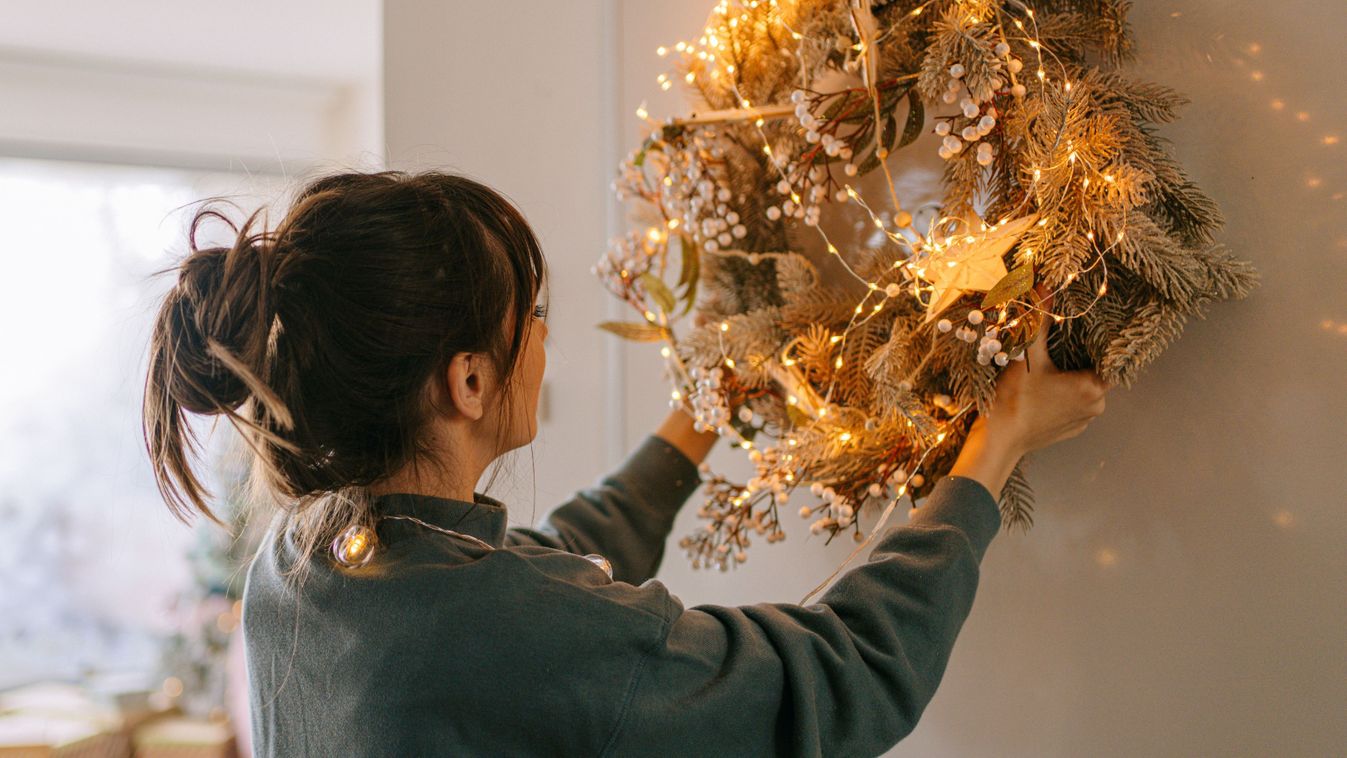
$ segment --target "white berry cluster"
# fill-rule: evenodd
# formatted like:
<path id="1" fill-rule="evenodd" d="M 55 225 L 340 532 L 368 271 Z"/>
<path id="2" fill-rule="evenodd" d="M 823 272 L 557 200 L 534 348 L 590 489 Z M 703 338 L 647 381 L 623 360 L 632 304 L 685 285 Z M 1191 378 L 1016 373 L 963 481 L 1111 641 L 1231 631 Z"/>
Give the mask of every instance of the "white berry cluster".
<path id="1" fill-rule="evenodd" d="M 968 87 L 965 80 L 966 68 L 962 63 L 955 63 L 949 67 L 946 91 L 942 95 L 943 102 L 950 104 L 959 103 L 962 118 L 955 116 L 940 121 L 936 127 L 936 133 L 944 138 L 938 151 L 941 158 L 947 160 L 962 152 L 966 146 L 977 143 L 995 128 L 998 114 L 991 102 L 993 95 L 1005 86 L 1004 72 L 1017 73 L 1024 67 L 1022 61 L 1010 56 L 1010 47 L 1003 42 L 994 47 L 996 58 L 989 87 Z M 976 147 L 976 160 L 982 166 L 990 165 L 994 159 L 994 149 L 990 142 L 983 141 Z M 1022 97 L 1026 90 L 1022 84 L 1014 84 L 1010 92 L 1017 97 Z"/>
<path id="2" fill-rule="evenodd" d="M 822 203 L 828 199 L 827 185 L 830 171 L 824 164 L 815 164 L 803 172 L 797 161 L 790 161 L 778 153 L 773 155 L 773 162 L 788 177 L 798 177 L 799 188 L 793 187 L 791 179 L 783 178 L 776 184 L 776 191 L 787 198 L 781 204 L 768 207 L 765 212 L 768 219 L 774 221 L 784 217 L 801 219 L 806 225 L 815 226 L 819 223 Z M 856 176 L 859 168 L 849 160 L 853 157 L 852 149 L 844 140 L 819 130 L 825 125 L 811 112 L 806 93 L 802 90 L 795 90 L 790 97 L 795 106 L 795 115 L 804 131 L 805 140 L 811 144 L 820 145 L 825 155 L 846 161 L 842 171 L 848 176 Z M 846 190 L 838 188 L 830 198 L 840 203 L 849 199 Z"/>
<path id="3" fill-rule="evenodd" d="M 704 249 L 711 252 L 730 247 L 734 242 L 747 236 L 748 228 L 729 204 L 735 198 L 723 169 L 719 167 L 725 156 L 725 147 L 717 142 L 724 137 L 704 127 L 692 134 L 682 150 L 648 150 L 643 160 L 656 178 L 653 185 L 647 183 L 646 168 L 635 165 L 637 157 L 634 152 L 622 165 L 621 175 L 614 183 L 615 196 L 621 201 L 629 194 L 634 194 L 660 206 L 671 219 L 676 219 Z"/>
<path id="4" fill-rule="evenodd" d="M 974 328 L 984 323 L 986 315 L 980 310 L 974 309 L 969 312 L 967 317 L 968 325 L 960 325 L 956 330 L 949 319 L 940 319 L 937 323 L 937 329 L 942 333 L 947 333 L 953 330 L 956 338 L 971 343 L 978 340 L 977 362 L 984 366 L 992 363 L 1004 367 L 1012 360 L 1023 360 L 1023 351 L 1018 351 L 1012 356 L 1006 351 L 1000 339 L 1000 330 L 996 325 L 988 323 L 980 338 L 978 330 Z"/>
<path id="5" fill-rule="evenodd" d="M 720 430 L 729 420 L 729 409 L 727 399 L 721 388 L 723 372 L 719 366 L 708 369 L 693 365 L 688 371 L 695 384 L 689 398 L 694 414 L 694 429 L 699 432 Z"/>
<path id="6" fill-rule="evenodd" d="M 745 487 L 740 487 L 711 472 L 709 465 L 702 462 L 699 466 L 708 500 L 698 509 L 697 516 L 709 520 L 702 530 L 680 539 L 679 544 L 693 560 L 691 565 L 695 569 L 715 567 L 727 572 L 732 560 L 736 564 L 745 562 L 747 558 L 746 550 L 751 544 L 750 532 L 764 537 L 768 543 L 778 542 L 786 538 L 777 520 L 775 508 L 771 506 L 760 508 L 754 508 L 754 479 Z M 757 488 L 770 490 L 773 498 L 772 505 L 778 505 L 786 501 L 788 495 L 783 489 L 770 485 Z"/>
<path id="7" fill-rule="evenodd" d="M 598 276 L 606 288 L 614 294 L 625 299 L 628 294 L 628 289 L 640 274 L 648 269 L 652 260 L 652 242 L 646 235 L 633 231 L 624 235 L 610 239 L 608 248 L 591 269 L 591 273 Z"/>
<path id="8" fill-rule="evenodd" d="M 799 512 L 801 517 L 806 519 L 818 515 L 817 519 L 810 524 L 811 533 L 817 534 L 826 530 L 846 528 L 855 522 L 860 503 L 844 494 L 836 492 L 834 488 L 817 481 L 810 485 L 811 493 L 823 499 L 825 505 L 817 509 L 806 506 L 802 506 Z M 864 493 L 857 497 L 863 501 L 867 495 L 873 498 L 889 497 L 893 489 L 904 484 L 914 487 L 920 487 L 924 482 L 924 476 L 915 473 L 910 480 L 906 471 L 899 468 L 894 470 L 881 482 L 870 483 Z M 854 538 L 859 541 L 863 538 L 858 531 Z"/>

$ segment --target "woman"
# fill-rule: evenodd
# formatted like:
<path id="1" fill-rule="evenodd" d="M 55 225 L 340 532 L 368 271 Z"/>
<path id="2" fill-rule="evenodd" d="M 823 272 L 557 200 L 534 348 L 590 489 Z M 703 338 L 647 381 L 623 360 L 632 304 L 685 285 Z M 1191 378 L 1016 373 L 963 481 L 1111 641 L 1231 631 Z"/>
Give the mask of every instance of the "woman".
<path id="1" fill-rule="evenodd" d="M 1022 454 L 1080 433 L 1103 409 L 1105 385 L 1091 372 L 1056 372 L 1041 339 L 999 379 L 993 413 L 977 419 L 953 469 L 907 524 L 884 532 L 866 563 L 843 575 L 816 605 L 686 606 L 654 580 L 675 515 L 699 484 L 697 467 L 715 440 L 676 410 L 612 473 L 551 512 L 536 528 L 507 528 L 506 506 L 473 489 L 490 462 L 533 439 L 547 328 L 539 298 L 546 272 L 537 241 L 519 212 L 493 190 L 458 175 L 386 173 L 327 176 L 308 185 L 275 230 L 257 230 L 251 217 L 228 248 L 196 249 L 180 264 L 178 284 L 163 302 L 153 338 L 145 404 L 145 437 L 161 490 L 175 514 L 209 513 L 208 494 L 191 468 L 193 444 L 185 413 L 224 415 L 244 430 L 255 450 L 255 478 L 283 505 L 250 569 L 243 603 L 255 751 L 259 755 L 874 755 L 911 732 L 936 688 L 974 596 L 981 559 L 1000 524 L 996 496 Z"/>

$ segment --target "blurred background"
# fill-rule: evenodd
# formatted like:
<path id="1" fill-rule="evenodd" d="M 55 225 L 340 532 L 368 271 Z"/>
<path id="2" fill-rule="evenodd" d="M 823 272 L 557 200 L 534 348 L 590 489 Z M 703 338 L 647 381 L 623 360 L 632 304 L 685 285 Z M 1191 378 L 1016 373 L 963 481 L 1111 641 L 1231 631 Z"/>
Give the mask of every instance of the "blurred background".
<path id="1" fill-rule="evenodd" d="M 568 3 L 419 0 L 239 0 L 217 4 L 13 0 L 0 14 L 0 424 L 0 755 L 246 755 L 248 751 L 237 599 L 256 530 L 239 506 L 244 474 L 231 433 L 210 434 L 206 460 L 229 529 L 174 521 L 158 497 L 140 439 L 139 412 L 149 322 L 172 277 L 153 277 L 185 252 L 184 224 L 197 200 L 223 194 L 245 209 L 282 204 L 299 179 L 336 169 L 437 168 L 465 173 L 504 191 L 539 232 L 551 268 L 549 360 L 537 442 L 515 454 L 491 494 L 511 505 L 513 525 L 526 525 L 619 462 L 668 412 L 655 346 L 622 344 L 593 325 L 626 315 L 590 272 L 609 239 L 626 228 L 608 187 L 620 158 L 644 136 L 638 105 L 658 119 L 687 110 L 682 96 L 655 83 L 666 63 L 653 50 L 699 33 L 709 0 L 590 0 Z M 1037 521 L 1030 533 L 1002 532 L 985 558 L 978 597 L 933 703 L 893 756 L 1327 756 L 1347 753 L 1347 468 L 1342 465 L 1347 404 L 1347 107 L 1334 85 L 1347 71 L 1340 49 L 1347 6 L 1298 0 L 1152 0 L 1133 11 L 1138 57 L 1130 70 L 1189 94 L 1181 122 L 1163 129 L 1195 179 L 1222 204 L 1229 220 L 1223 241 L 1262 270 L 1265 281 L 1245 302 L 1218 304 L 1078 438 L 1030 458 Z M 675 543 L 699 525 L 691 503 L 677 522 L 659 578 L 689 605 L 797 602 L 846 557 L 850 544 L 822 545 L 802 523 L 729 574 L 693 572 Z M 716 470 L 746 475 L 747 464 L 722 442 L 710 459 Z"/>

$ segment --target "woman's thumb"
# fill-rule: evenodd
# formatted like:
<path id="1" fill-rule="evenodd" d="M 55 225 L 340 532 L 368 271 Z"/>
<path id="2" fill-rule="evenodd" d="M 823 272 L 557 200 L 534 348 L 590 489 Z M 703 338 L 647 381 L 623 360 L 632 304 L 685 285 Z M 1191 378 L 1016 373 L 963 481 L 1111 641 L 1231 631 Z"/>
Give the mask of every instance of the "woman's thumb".
<path id="1" fill-rule="evenodd" d="M 1051 293 L 1044 295 L 1044 285 L 1041 283 L 1035 286 L 1035 292 L 1042 298 L 1038 306 L 1044 310 L 1039 320 L 1037 331 L 1034 338 L 1029 344 L 1026 351 L 1029 364 L 1026 368 L 1032 371 L 1037 365 L 1050 372 L 1058 370 L 1051 360 L 1047 347 L 1047 336 L 1053 322 L 1050 318 L 1050 309 L 1052 297 Z"/>

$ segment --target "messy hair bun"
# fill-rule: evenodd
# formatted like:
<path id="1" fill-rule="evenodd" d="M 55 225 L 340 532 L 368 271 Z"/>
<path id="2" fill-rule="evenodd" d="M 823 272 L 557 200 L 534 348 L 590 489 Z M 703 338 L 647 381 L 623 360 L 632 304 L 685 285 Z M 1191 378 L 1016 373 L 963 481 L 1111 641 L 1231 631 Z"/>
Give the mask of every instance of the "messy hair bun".
<path id="1" fill-rule="evenodd" d="M 530 311 L 546 271 L 538 242 L 520 212 L 497 192 L 466 177 L 437 172 L 391 172 L 333 174 L 308 183 L 275 229 L 268 229 L 259 210 L 237 225 L 213 206 L 195 214 L 188 235 L 189 252 L 174 269 L 178 280 L 161 304 L 152 334 L 143 413 L 145 440 L 160 491 L 173 513 L 185 521 L 194 511 L 213 519 L 206 490 L 190 464 L 199 447 L 185 414 L 222 415 L 235 425 L 255 452 L 253 473 L 273 499 L 298 513 L 330 494 L 349 505 L 351 492 L 387 476 L 428 453 L 421 435 L 432 414 L 430 380 L 443 381 L 450 359 L 461 351 L 490 355 L 502 377 L 512 373 L 532 320 Z M 229 246 L 198 248 L 198 229 L 211 218 L 226 223 L 236 238 Z M 331 519 L 318 516 L 307 542 L 320 540 Z M 502 414 L 509 412 L 511 382 L 503 382 Z"/>

